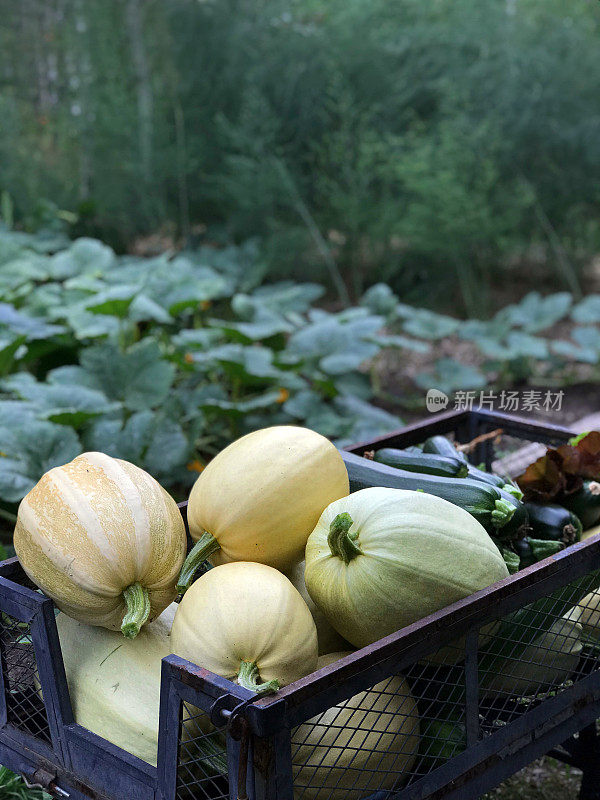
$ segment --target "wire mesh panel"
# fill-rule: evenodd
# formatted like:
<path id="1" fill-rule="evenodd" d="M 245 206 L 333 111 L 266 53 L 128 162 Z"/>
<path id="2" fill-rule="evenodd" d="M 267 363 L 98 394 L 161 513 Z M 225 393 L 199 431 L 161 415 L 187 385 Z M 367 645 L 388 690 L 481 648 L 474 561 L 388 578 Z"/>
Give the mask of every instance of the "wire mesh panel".
<path id="1" fill-rule="evenodd" d="M 176 796 L 177 800 L 229 800 L 229 786 L 227 776 L 227 758 L 224 733 L 212 728 L 205 712 L 185 702 L 182 705 L 182 721 L 180 730 Z"/>
<path id="2" fill-rule="evenodd" d="M 465 702 L 465 667 L 460 662 L 465 656 L 464 641 L 442 648 L 429 659 L 412 665 L 401 674 L 390 677 L 315 716 L 292 730 L 292 764 L 295 800 L 365 800 L 370 797 L 382 800 L 412 782 L 443 761 L 464 749 L 466 745 Z"/>
<path id="3" fill-rule="evenodd" d="M 51 736 L 46 712 L 37 675 L 35 655 L 29 625 L 2 613 L 0 620 L 0 643 L 6 696 L 7 721 L 19 729 L 27 732 L 51 745 Z"/>
<path id="4" fill-rule="evenodd" d="M 600 583 L 600 576 L 593 573 L 503 618 L 490 648 L 482 648 L 479 661 L 480 708 L 483 734 L 489 734 L 540 703 L 548 697 L 557 695 L 574 682 L 596 671 L 600 666 L 600 612 L 600 593 L 596 588 Z"/>

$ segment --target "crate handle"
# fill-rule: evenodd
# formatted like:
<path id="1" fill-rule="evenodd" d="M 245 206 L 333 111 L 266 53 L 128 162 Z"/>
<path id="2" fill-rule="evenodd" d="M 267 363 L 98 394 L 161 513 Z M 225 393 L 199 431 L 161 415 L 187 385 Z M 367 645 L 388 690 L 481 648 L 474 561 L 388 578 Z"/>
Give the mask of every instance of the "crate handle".
<path id="1" fill-rule="evenodd" d="M 30 776 L 21 773 L 21 777 L 25 785 L 29 789 L 41 789 L 47 791 L 65 798 L 69 798 L 70 794 L 55 784 L 56 778 L 56 774 L 40 768 Z"/>

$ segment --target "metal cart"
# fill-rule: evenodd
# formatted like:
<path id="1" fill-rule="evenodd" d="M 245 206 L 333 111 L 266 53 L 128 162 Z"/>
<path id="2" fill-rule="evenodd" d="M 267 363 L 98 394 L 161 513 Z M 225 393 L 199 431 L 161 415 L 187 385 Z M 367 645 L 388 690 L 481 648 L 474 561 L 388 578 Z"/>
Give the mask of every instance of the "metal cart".
<path id="1" fill-rule="evenodd" d="M 0 762 L 58 798 L 121 800 L 399 800 L 473 800 L 545 752 L 583 769 L 581 800 L 600 800 L 600 753 L 595 723 L 600 716 L 600 663 L 590 642 L 581 646 L 567 669 L 549 658 L 570 635 L 559 630 L 536 647 L 557 679 L 515 694 L 510 689 L 514 669 L 520 676 L 532 651 L 522 645 L 548 630 L 551 623 L 600 583 L 600 537 L 593 537 L 362 649 L 264 698 L 173 655 L 163 659 L 157 767 L 142 761 L 74 722 L 52 603 L 29 583 L 16 558 L 0 563 L 0 684 Z M 556 445 L 569 439 L 573 431 L 480 410 L 441 414 L 388 436 L 349 447 L 343 454 L 354 490 L 370 485 L 394 486 L 394 469 L 363 459 L 364 450 L 382 446 L 408 446 L 436 433 L 450 434 L 461 442 L 500 427 L 505 437 Z M 489 673 L 482 673 L 486 641 L 502 622 L 509 623 L 504 660 L 496 665 L 491 691 Z M 227 748 L 227 775 L 199 752 L 205 737 Z M 403 675 L 417 704 L 398 703 L 398 675 Z M 491 463 L 494 447 L 488 439 L 477 448 L 473 461 Z M 215 728 L 200 735 L 193 717 L 208 713 Z"/>

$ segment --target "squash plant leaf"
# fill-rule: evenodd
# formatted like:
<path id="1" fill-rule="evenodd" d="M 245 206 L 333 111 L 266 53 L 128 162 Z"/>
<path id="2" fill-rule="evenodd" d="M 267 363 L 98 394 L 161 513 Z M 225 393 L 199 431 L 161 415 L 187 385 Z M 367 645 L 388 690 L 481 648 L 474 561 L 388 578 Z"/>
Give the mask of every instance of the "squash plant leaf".
<path id="1" fill-rule="evenodd" d="M 573 307 L 571 314 L 571 318 L 576 322 L 582 324 L 596 323 L 600 321 L 600 294 L 590 294 Z"/>
<path id="2" fill-rule="evenodd" d="M 434 371 L 421 373 L 416 376 L 415 381 L 419 387 L 425 389 L 436 388 L 448 394 L 458 390 L 480 389 L 485 387 L 487 382 L 485 375 L 476 368 L 462 363 L 450 358 L 443 358 L 436 361 Z"/>
<path id="3" fill-rule="evenodd" d="M 4 328 L 13 333 L 20 335 L 26 335 L 30 340 L 35 339 L 45 339 L 65 332 L 65 328 L 61 326 L 49 324 L 42 319 L 29 316 L 21 311 L 16 309 L 12 305 L 5 303 L 0 303 L 0 330 Z"/>
<path id="4" fill-rule="evenodd" d="M 166 398 L 174 379 L 175 367 L 163 358 L 159 345 L 155 340 L 149 337 L 135 344 L 123 353 L 113 344 L 107 342 L 89 347 L 82 352 L 80 361 L 82 368 L 95 378 L 94 385 L 110 399 L 120 401 L 130 410 L 134 411 L 157 407 Z"/>
<path id="5" fill-rule="evenodd" d="M 81 445 L 75 431 L 71 428 L 45 421 L 36 420 L 29 417 L 27 423 L 6 428 L 4 418 L 0 427 L 0 452 L 4 455 L 0 456 L 0 495 L 4 501 L 17 502 L 31 489 L 44 473 L 53 467 L 61 465 L 71 460 L 81 452 Z M 28 418 L 28 412 L 24 410 L 24 418 Z"/>
<path id="6" fill-rule="evenodd" d="M 120 407 L 119 403 L 109 401 L 103 393 L 95 389 L 76 384 L 39 382 L 28 372 L 19 372 L 2 381 L 2 389 L 10 392 L 23 400 L 28 401 L 30 408 L 34 409 L 37 417 L 73 427 L 78 428 L 85 422 L 93 417 L 113 412 Z"/>
<path id="7" fill-rule="evenodd" d="M 114 266 L 116 258 L 112 249 L 98 240 L 83 237 L 76 240 L 67 248 L 55 254 L 50 260 L 50 276 L 56 280 L 62 280 L 86 273 L 101 277 Z"/>

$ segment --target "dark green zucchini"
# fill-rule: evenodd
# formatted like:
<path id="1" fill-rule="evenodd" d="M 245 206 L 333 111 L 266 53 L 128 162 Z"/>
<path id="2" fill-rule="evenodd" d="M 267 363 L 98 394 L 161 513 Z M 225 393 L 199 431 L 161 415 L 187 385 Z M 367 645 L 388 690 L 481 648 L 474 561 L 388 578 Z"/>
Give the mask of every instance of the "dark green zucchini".
<path id="1" fill-rule="evenodd" d="M 421 452 L 417 453 L 391 448 L 384 448 L 375 452 L 373 460 L 396 468 L 418 473 L 449 477 L 461 478 L 467 475 L 467 464 L 462 460 L 456 457 L 449 457 Z"/>
<path id="2" fill-rule="evenodd" d="M 513 496 L 494 486 L 466 478 L 454 479 L 413 473 L 362 458 L 354 454 L 342 451 L 342 455 L 349 475 L 351 491 L 374 486 L 380 486 L 426 492 L 442 498 L 464 509 L 477 519 L 489 533 L 501 540 L 508 540 L 523 535 L 528 524 L 527 512 L 523 504 Z"/>
<path id="3" fill-rule="evenodd" d="M 463 452 L 456 449 L 453 443 L 443 435 L 437 435 L 427 439 L 423 445 L 423 452 L 426 453 L 435 454 L 448 457 L 456 457 L 468 464 L 467 458 Z"/>
<path id="4" fill-rule="evenodd" d="M 564 543 L 566 546 L 580 540 L 582 529 L 582 524 L 576 515 L 561 505 L 552 504 L 546 505 L 528 502 L 524 504 L 527 510 L 533 538 L 540 540 L 550 540 Z"/>
<path id="5" fill-rule="evenodd" d="M 474 480 L 478 480 L 498 487 L 502 489 L 506 483 L 504 479 L 498 476 L 478 468 L 470 463 L 462 452 L 457 450 L 453 444 L 445 436 L 437 435 L 426 440 L 423 446 L 423 452 L 449 457 L 458 457 L 467 465 L 468 473 L 467 477 Z"/>
<path id="6" fill-rule="evenodd" d="M 536 539 L 529 537 L 525 537 L 514 542 L 512 546 L 519 559 L 519 569 L 523 569 L 549 556 L 554 555 L 565 547 L 564 542 L 557 540 Z"/>
<path id="7" fill-rule="evenodd" d="M 578 516 L 584 531 L 600 523 L 600 482 L 594 481 L 584 481 L 583 487 L 577 492 L 566 497 L 561 501 L 564 506 Z"/>
<path id="8" fill-rule="evenodd" d="M 506 480 L 494 474 L 478 468 L 470 464 L 468 466 L 468 476 L 470 479 L 477 480 L 502 488 L 506 485 Z"/>

